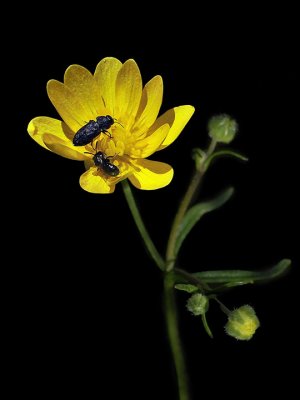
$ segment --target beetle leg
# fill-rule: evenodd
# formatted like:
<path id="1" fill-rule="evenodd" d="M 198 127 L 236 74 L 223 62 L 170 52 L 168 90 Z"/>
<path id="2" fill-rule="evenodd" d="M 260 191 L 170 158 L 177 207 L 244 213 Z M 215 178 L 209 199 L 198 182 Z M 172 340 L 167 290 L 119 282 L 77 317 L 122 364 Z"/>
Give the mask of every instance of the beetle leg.
<path id="1" fill-rule="evenodd" d="M 109 136 L 110 139 L 112 139 L 112 137 L 111 133 L 106 130 L 102 130 L 102 133 L 107 134 L 105 135 Z"/>

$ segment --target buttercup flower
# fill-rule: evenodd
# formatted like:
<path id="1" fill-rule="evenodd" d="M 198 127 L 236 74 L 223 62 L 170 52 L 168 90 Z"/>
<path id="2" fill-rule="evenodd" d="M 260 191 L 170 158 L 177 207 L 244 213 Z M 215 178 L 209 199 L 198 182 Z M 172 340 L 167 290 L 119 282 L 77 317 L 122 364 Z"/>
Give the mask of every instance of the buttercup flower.
<path id="1" fill-rule="evenodd" d="M 115 186 L 119 181 L 128 178 L 135 187 L 146 190 L 159 189 L 169 184 L 173 177 L 173 170 L 170 165 L 160 162 L 146 159 L 156 151 L 164 149 L 176 139 L 194 113 L 194 107 L 187 105 L 175 107 L 158 117 L 163 95 L 163 84 L 161 76 L 155 76 L 143 87 L 139 69 L 135 61 L 129 58 L 123 65 L 118 59 L 109 57 L 101 60 L 97 66 L 94 75 L 80 65 L 72 65 L 67 68 L 64 77 L 64 83 L 54 80 L 50 80 L 47 85 L 47 91 L 50 99 L 63 121 L 48 117 L 36 117 L 28 124 L 28 132 L 35 141 L 45 148 L 67 158 L 74 160 L 84 161 L 86 170 L 80 177 L 80 185 L 84 190 L 94 193 L 111 193 L 115 190 Z M 102 133 L 90 143 L 84 146 L 74 146 L 73 139 L 76 132 L 92 120 L 96 121 L 98 116 L 111 116 L 114 122 L 108 130 L 109 134 Z M 105 172 L 101 166 L 95 164 L 93 157 L 97 152 L 103 152 L 106 161 L 114 165 L 120 170 L 116 176 L 111 176 Z"/>

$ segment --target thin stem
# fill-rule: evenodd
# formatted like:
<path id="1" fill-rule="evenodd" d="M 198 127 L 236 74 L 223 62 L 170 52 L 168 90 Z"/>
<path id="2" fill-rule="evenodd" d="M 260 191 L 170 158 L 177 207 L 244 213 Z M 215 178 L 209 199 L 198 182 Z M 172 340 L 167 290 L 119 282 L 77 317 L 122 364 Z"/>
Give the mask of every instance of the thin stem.
<path id="1" fill-rule="evenodd" d="M 179 227 L 181 223 L 191 201 L 195 192 L 201 181 L 203 175 L 200 171 L 196 171 L 192 179 L 185 195 L 181 202 L 173 222 L 172 228 L 171 229 L 167 247 L 166 255 L 167 265 L 167 271 L 173 270 L 175 263 L 175 246 Z"/>
<path id="2" fill-rule="evenodd" d="M 145 245 L 156 264 L 161 270 L 165 270 L 165 263 L 163 259 L 156 248 L 145 226 L 136 203 L 132 192 L 130 186 L 126 180 L 122 180 L 122 185 L 125 197 L 137 227 L 145 244 Z"/>
<path id="3" fill-rule="evenodd" d="M 165 310 L 167 329 L 171 350 L 175 366 L 178 384 L 179 400 L 188 400 L 191 398 L 189 396 L 188 379 L 186 371 L 186 366 L 184 354 L 182 348 L 178 327 L 178 320 L 174 289 L 174 280 L 172 272 L 165 273 L 164 283 L 165 305 Z"/>
<path id="4" fill-rule="evenodd" d="M 172 225 L 169 237 L 166 254 L 167 265 L 166 266 L 166 270 L 169 271 L 173 269 L 175 265 L 175 248 L 178 231 L 183 219 L 194 196 L 201 183 L 203 177 L 206 171 L 206 168 L 199 168 L 194 174 L 189 185 L 187 190 L 180 204 Z M 212 140 L 207 151 L 205 159 L 202 160 L 202 166 L 205 165 L 204 161 L 212 154 L 217 144 L 215 140 Z"/>
<path id="5" fill-rule="evenodd" d="M 208 148 L 206 156 L 206 159 L 213 153 L 217 144 L 217 141 L 214 139 L 212 139 Z"/>
<path id="6" fill-rule="evenodd" d="M 205 313 L 200 317 L 202 318 L 202 322 L 205 329 L 210 338 L 213 338 L 213 335 L 208 325 L 206 318 L 206 314 Z"/>
<path id="7" fill-rule="evenodd" d="M 216 296 L 212 298 L 217 302 L 218 303 L 219 303 L 221 309 L 228 317 L 231 313 L 231 311 L 219 300 Z"/>

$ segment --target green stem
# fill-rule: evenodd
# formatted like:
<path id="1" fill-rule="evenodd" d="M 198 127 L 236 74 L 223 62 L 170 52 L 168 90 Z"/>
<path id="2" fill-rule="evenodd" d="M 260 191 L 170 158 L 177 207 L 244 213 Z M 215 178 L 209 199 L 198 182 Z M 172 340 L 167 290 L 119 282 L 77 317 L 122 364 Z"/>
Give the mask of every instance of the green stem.
<path id="1" fill-rule="evenodd" d="M 180 204 L 172 225 L 167 246 L 166 257 L 167 264 L 166 265 L 166 270 L 170 271 L 174 268 L 175 264 L 175 249 L 177 236 L 181 223 L 196 192 L 199 187 L 203 177 L 206 171 L 205 167 L 196 170 L 193 176 L 186 192 Z M 215 148 L 217 143 L 213 140 L 212 140 L 207 151 L 206 156 L 202 161 L 201 165 L 205 166 L 205 161 L 213 152 Z"/>
<path id="2" fill-rule="evenodd" d="M 175 366 L 178 384 L 179 400 L 188 400 L 191 398 L 189 396 L 188 379 L 186 371 L 186 366 L 184 354 L 182 348 L 178 327 L 178 318 L 175 298 L 174 287 L 174 280 L 173 273 L 169 272 L 165 274 L 164 283 L 165 306 L 165 310 L 167 329 L 171 350 Z"/>
<path id="3" fill-rule="evenodd" d="M 203 325 L 206 331 L 210 338 L 213 338 L 213 335 L 208 325 L 206 318 L 206 314 L 204 314 L 201 316 Z"/>
<path id="4" fill-rule="evenodd" d="M 125 197 L 137 227 L 145 244 L 145 245 L 156 264 L 161 270 L 165 270 L 165 263 L 163 259 L 156 248 L 145 226 L 136 203 L 132 192 L 130 186 L 126 180 L 122 180 L 122 185 Z"/>
<path id="5" fill-rule="evenodd" d="M 219 299 L 215 296 L 212 298 L 219 304 L 222 311 L 228 316 L 232 313 L 231 312 Z"/>
<path id="6" fill-rule="evenodd" d="M 175 265 L 175 246 L 179 227 L 181 223 L 191 201 L 195 192 L 201 181 L 203 174 L 197 170 L 192 178 L 192 179 L 185 195 L 179 206 L 178 211 L 174 219 L 169 238 L 167 248 L 166 254 L 167 266 L 167 272 L 173 269 Z"/>

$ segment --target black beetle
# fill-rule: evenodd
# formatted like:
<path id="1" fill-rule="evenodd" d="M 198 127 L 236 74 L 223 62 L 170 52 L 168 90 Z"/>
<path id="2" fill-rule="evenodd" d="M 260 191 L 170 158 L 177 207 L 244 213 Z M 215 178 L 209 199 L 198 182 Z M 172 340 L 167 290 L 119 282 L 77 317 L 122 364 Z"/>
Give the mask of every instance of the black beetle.
<path id="1" fill-rule="evenodd" d="M 83 146 L 88 144 L 91 142 L 101 133 L 107 134 L 111 138 L 111 134 L 107 131 L 116 121 L 109 115 L 104 116 L 98 116 L 95 120 L 91 120 L 85 125 L 76 132 L 73 139 L 73 144 L 76 146 Z"/>
<path id="2" fill-rule="evenodd" d="M 106 174 L 110 176 L 117 176 L 120 172 L 118 167 L 110 162 L 109 159 L 113 157 L 111 156 L 106 156 L 103 152 L 99 151 L 93 156 L 93 160 L 96 166 L 97 166 Z"/>
<path id="3" fill-rule="evenodd" d="M 106 156 L 104 152 L 98 151 L 95 148 L 96 153 L 85 152 L 85 153 L 94 155 L 93 156 L 93 160 L 95 165 L 100 169 L 107 175 L 112 176 L 117 176 L 120 172 L 118 167 L 113 164 L 108 159 L 113 158 L 113 156 Z"/>

